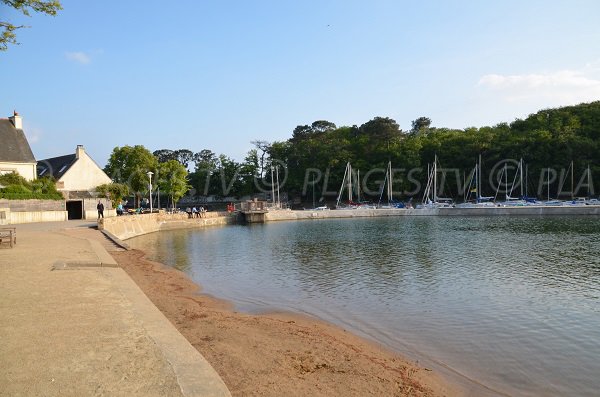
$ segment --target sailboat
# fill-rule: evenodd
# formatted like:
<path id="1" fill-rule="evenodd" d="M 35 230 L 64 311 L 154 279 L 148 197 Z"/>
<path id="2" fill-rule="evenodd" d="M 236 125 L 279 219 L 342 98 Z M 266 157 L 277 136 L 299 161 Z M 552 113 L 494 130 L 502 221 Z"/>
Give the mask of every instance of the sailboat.
<path id="1" fill-rule="evenodd" d="M 526 184 L 526 180 L 523 176 L 524 170 L 522 157 L 519 162 L 518 166 L 513 179 L 510 190 L 507 190 L 505 198 L 505 201 L 498 203 L 498 206 L 526 206 L 535 204 L 535 200 L 528 200 L 525 195 L 524 190 Z M 519 181 L 518 184 L 520 187 L 521 192 L 519 197 L 514 197 L 512 193 L 516 190 L 515 187 L 517 183 L 517 176 Z M 505 186 L 508 187 L 508 174 L 507 165 L 505 164 L 504 172 L 505 182 Z"/>
<path id="2" fill-rule="evenodd" d="M 580 184 L 585 177 L 587 180 L 587 193 L 586 197 L 574 197 L 574 171 L 573 160 L 570 165 L 571 185 L 571 200 L 564 203 L 567 205 L 572 206 L 599 205 L 600 203 L 597 199 L 591 199 L 590 194 L 591 177 L 591 173 L 590 166 L 587 167 L 585 173 L 580 180 Z"/>
<path id="3" fill-rule="evenodd" d="M 442 198 L 437 196 L 437 192 L 438 188 L 437 183 L 437 167 L 438 163 L 437 159 L 437 155 L 435 155 L 433 165 L 430 169 L 428 176 L 428 181 L 425 190 L 422 203 L 415 208 L 420 209 L 429 209 L 448 208 L 453 207 L 452 199 L 448 198 Z"/>
<path id="4" fill-rule="evenodd" d="M 348 209 L 351 202 L 352 204 L 352 168 L 350 162 L 347 162 L 342 182 L 336 203 L 336 209 Z M 342 205 L 340 204 L 342 199 L 343 192 L 346 185 L 347 185 L 348 195 L 348 205 Z"/>
<path id="5" fill-rule="evenodd" d="M 373 209 L 376 207 L 370 204 L 360 202 L 360 171 L 357 171 L 357 181 L 356 185 L 353 185 L 353 173 L 351 164 L 348 161 L 345 171 L 341 187 L 337 198 L 336 205 L 336 209 Z M 348 199 L 347 204 L 342 204 L 342 199 L 344 188 L 347 188 Z M 353 197 L 354 191 L 353 186 L 356 186 L 357 190 L 356 193 L 356 202 L 353 201 Z"/>
<path id="6" fill-rule="evenodd" d="M 481 154 L 479 160 L 475 165 L 472 172 L 469 174 L 471 175 L 469 185 L 466 187 L 468 194 L 465 194 L 465 199 L 464 203 L 458 204 L 455 207 L 462 208 L 494 207 L 493 197 L 485 197 L 481 195 L 482 188 L 481 163 Z M 474 197 L 475 198 L 471 199 L 471 193 L 474 193 Z"/>
<path id="7" fill-rule="evenodd" d="M 379 201 L 377 207 L 377 208 L 381 209 L 400 208 L 405 208 L 405 204 L 401 202 L 397 202 L 393 200 L 393 182 L 391 161 L 389 161 L 387 167 L 385 177 L 380 193 Z M 387 198 L 387 205 L 382 205 L 382 200 L 384 188 L 386 188 Z"/>
<path id="8" fill-rule="evenodd" d="M 564 203 L 560 200 L 556 199 L 551 199 L 550 192 L 550 173 L 551 169 L 547 167 L 547 200 L 542 203 L 545 206 L 562 206 L 563 204 Z"/>

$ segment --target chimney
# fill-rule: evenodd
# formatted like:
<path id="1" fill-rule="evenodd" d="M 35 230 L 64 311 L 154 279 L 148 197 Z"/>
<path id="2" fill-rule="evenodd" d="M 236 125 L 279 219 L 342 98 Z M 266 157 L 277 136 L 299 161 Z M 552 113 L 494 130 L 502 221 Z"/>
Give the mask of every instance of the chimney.
<path id="1" fill-rule="evenodd" d="M 83 145 L 77 145 L 76 152 L 76 158 L 79 159 L 85 152 Z"/>
<path id="2" fill-rule="evenodd" d="M 13 116 L 9 117 L 9 119 L 16 129 L 23 129 L 22 124 L 22 118 L 15 110 L 13 113 Z"/>

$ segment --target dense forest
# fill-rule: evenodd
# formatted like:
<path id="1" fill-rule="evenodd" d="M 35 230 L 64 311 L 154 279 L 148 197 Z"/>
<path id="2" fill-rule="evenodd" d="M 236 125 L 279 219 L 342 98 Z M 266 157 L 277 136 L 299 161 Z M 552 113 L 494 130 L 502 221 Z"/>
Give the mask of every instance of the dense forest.
<path id="1" fill-rule="evenodd" d="M 388 161 L 393 165 L 394 192 L 398 199 L 420 198 L 427 181 L 427 169 L 437 155 L 440 173 L 440 194 L 460 199 L 464 192 L 464 184 L 481 154 L 482 162 L 483 195 L 494 195 L 504 164 L 508 164 L 508 180 L 510 186 L 516 172 L 516 163 L 522 158 L 527 167 L 527 185 L 530 196 L 546 194 L 549 176 L 551 196 L 556 197 L 561 184 L 563 195 L 570 195 L 571 177 L 567 170 L 573 161 L 574 186 L 581 185 L 576 195 L 587 196 L 587 167 L 590 166 L 594 187 L 600 181 L 600 101 L 596 102 L 540 111 L 525 118 L 489 127 L 457 129 L 434 127 L 428 117 L 418 117 L 407 130 L 400 127 L 395 120 L 385 117 L 377 117 L 359 126 L 338 126 L 328 121 L 316 121 L 311 124 L 297 126 L 288 140 L 279 142 L 254 141 L 254 147 L 241 164 L 224 155 L 219 156 L 207 149 L 195 154 L 188 150 L 160 150 L 153 153 L 161 161 L 176 159 L 186 166 L 196 164 L 189 178 L 195 195 L 240 196 L 262 191 L 270 191 L 271 165 L 279 165 L 281 187 L 290 197 L 310 201 L 314 185 L 316 197 L 330 201 L 335 200 L 342 181 L 346 163 L 351 162 L 354 171 L 360 170 L 362 191 L 372 200 L 378 198 Z"/>

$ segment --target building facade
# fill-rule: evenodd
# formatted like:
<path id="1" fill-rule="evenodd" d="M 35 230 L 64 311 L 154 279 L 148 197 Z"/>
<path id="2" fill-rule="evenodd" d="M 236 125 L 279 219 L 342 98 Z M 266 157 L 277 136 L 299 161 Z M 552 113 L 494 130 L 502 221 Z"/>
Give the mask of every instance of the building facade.
<path id="1" fill-rule="evenodd" d="M 15 172 L 22 176 L 29 181 L 36 179 L 36 161 L 23 131 L 22 120 L 21 116 L 15 111 L 12 117 L 5 119 L 0 119 L 0 174 Z"/>
<path id="2" fill-rule="evenodd" d="M 78 145 L 73 154 L 40 160 L 37 167 L 37 177 L 53 176 L 56 181 L 57 190 L 61 192 L 65 198 L 69 219 L 97 219 L 97 204 L 100 200 L 105 206 L 105 215 L 112 216 L 114 212 L 109 201 L 104 198 L 98 198 L 95 189 L 99 185 L 111 183 L 111 179 L 86 152 L 82 145 Z"/>

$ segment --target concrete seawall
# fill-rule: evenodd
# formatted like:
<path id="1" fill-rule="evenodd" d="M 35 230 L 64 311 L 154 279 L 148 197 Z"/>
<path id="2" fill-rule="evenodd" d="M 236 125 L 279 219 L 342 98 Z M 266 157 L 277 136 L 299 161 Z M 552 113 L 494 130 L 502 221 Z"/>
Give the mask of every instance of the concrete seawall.
<path id="1" fill-rule="evenodd" d="M 341 218 L 381 217 L 398 216 L 539 216 L 568 215 L 578 216 L 589 215 L 600 216 L 600 206 L 565 206 L 559 207 L 545 206 L 501 207 L 467 208 L 415 209 L 361 209 L 314 211 L 310 210 L 295 211 L 291 210 L 271 211 L 265 214 L 265 222 L 297 220 Z M 208 212 L 201 218 L 188 218 L 187 214 L 168 214 L 162 213 L 135 215 L 128 215 L 103 219 L 99 220 L 99 229 L 108 231 L 120 240 L 124 240 L 138 236 L 159 231 L 233 224 L 237 222 L 237 215 L 224 212 Z"/>
<path id="2" fill-rule="evenodd" d="M 188 214 L 173 214 L 159 213 L 135 215 L 127 215 L 110 218 L 100 219 L 98 226 L 100 230 L 106 230 L 119 239 L 124 240 L 138 236 L 163 230 L 167 230 L 191 228 L 197 228 L 209 226 L 233 224 L 236 220 L 236 216 L 225 212 L 207 212 L 200 218 L 188 218 Z"/>
<path id="3" fill-rule="evenodd" d="M 265 222 L 276 221 L 312 219 L 347 218 L 370 217 L 405 216 L 536 216 L 559 215 L 600 215 L 600 206 L 524 206 L 522 207 L 494 207 L 472 208 L 450 208 L 428 209 L 359 209 L 314 211 L 308 210 L 296 211 L 288 210 L 272 211 L 265 214 Z"/>

